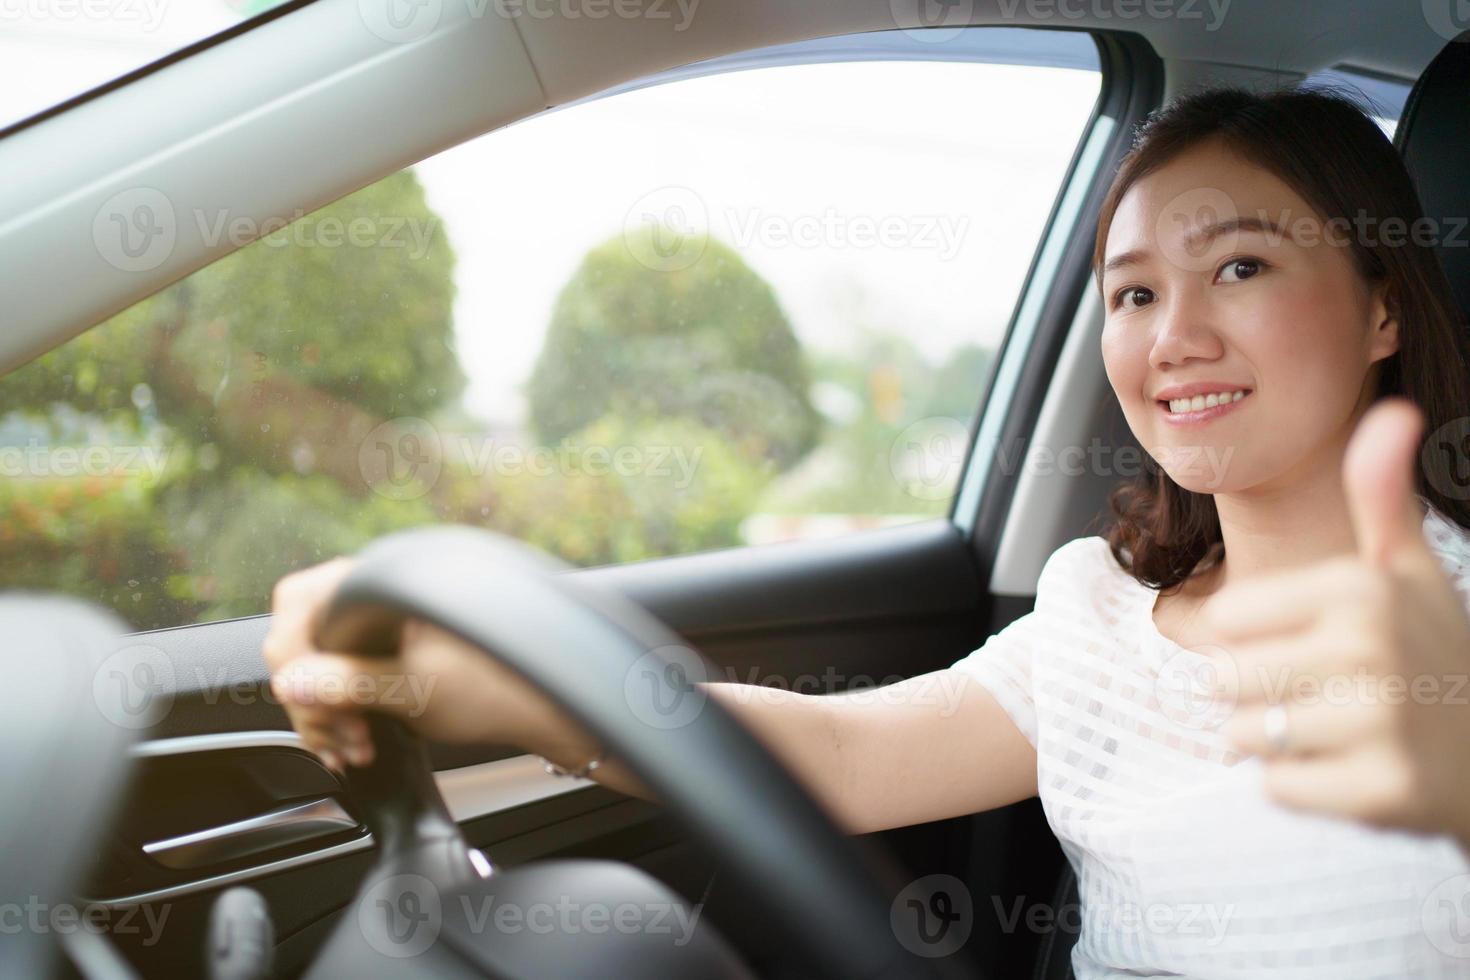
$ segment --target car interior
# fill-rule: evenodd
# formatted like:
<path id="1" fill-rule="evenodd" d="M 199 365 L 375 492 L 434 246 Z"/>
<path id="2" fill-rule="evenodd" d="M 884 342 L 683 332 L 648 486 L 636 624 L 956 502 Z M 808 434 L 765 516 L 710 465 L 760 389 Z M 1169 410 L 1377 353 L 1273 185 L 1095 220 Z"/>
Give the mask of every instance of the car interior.
<path id="1" fill-rule="evenodd" d="M 929 59 L 1024 64 L 1056 36 L 1094 52 L 1099 89 L 1045 219 L 983 386 L 943 516 L 843 534 L 576 567 L 472 526 L 407 529 L 370 545 L 319 635 L 369 653 L 406 617 L 444 624 L 519 670 L 631 762 L 665 801 L 660 806 L 556 775 L 514 747 L 430 745 L 376 720 L 379 762 L 345 782 L 305 750 L 269 690 L 260 644 L 271 622 L 265 613 L 146 630 L 80 600 L 16 590 L 0 599 L 12 664 L 30 680 L 5 693 L 0 891 L 9 903 L 40 895 L 103 910 L 109 927 L 7 936 L 6 976 L 908 976 L 1071 977 L 1072 927 L 1020 927 L 1028 907 L 1075 908 L 1076 884 L 1037 800 L 932 824 L 846 839 L 762 748 L 725 714 L 707 708 L 676 736 L 628 721 L 639 705 L 624 676 L 646 650 L 687 645 L 728 675 L 781 679 L 909 677 L 948 666 L 1031 608 L 1042 563 L 1066 540 L 1099 532 L 1116 472 L 1017 465 L 1026 452 L 1133 444 L 1097 355 L 1103 315 L 1090 268 L 1097 211 L 1136 125 L 1171 96 L 1205 85 L 1340 84 L 1370 99 L 1414 175 L 1428 217 L 1470 215 L 1470 165 L 1461 149 L 1470 121 L 1470 40 L 1452 0 L 1233 0 L 1161 3 L 701 0 L 684 21 L 655 16 L 496 15 L 473 3 L 293 0 L 0 128 L 1 372 L 12 372 L 244 246 L 182 222 L 157 263 L 121 263 L 98 246 L 98 221 L 108 202 L 141 187 L 164 194 L 178 212 L 214 208 L 281 225 L 476 137 L 621 94 L 772 66 Z M 682 947 L 630 933 L 485 939 L 451 912 L 472 895 L 524 901 L 564 892 L 609 904 L 699 903 L 701 929 Z M 888 922 L 895 890 L 930 875 L 953 876 L 973 898 L 973 926 L 951 955 L 917 956 Z M 359 915 L 366 895 L 428 878 L 444 920 L 432 950 L 388 953 Z M 119 671 L 155 682 L 155 710 L 140 721 L 106 678 Z M 1439 249 L 1461 305 L 1470 312 L 1470 253 Z M 658 150 L 588 147 L 584 180 L 597 185 L 600 153 Z M 967 129 L 966 93 L 957 92 L 949 125 Z"/>

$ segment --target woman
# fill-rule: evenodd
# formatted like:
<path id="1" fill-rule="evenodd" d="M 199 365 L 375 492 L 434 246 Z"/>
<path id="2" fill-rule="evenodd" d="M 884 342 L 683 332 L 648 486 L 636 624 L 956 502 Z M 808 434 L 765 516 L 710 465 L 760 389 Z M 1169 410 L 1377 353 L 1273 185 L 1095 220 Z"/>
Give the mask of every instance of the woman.
<path id="1" fill-rule="evenodd" d="M 1386 633 L 1407 602 L 1429 602 L 1447 629 L 1464 629 L 1464 610 L 1446 583 L 1470 589 L 1470 512 L 1435 455 L 1413 476 L 1418 420 L 1376 415 L 1343 485 L 1348 440 L 1373 402 L 1400 395 L 1437 431 L 1470 402 L 1462 329 L 1442 272 L 1425 238 L 1391 235 L 1390 218 L 1423 231 L 1417 199 L 1392 145 L 1353 103 L 1325 93 L 1212 91 L 1175 101 L 1144 126 L 1103 207 L 1093 263 L 1107 313 L 1101 347 L 1108 376 L 1132 431 L 1156 464 L 1113 495 L 1114 521 L 1107 536 L 1076 539 L 1052 554 L 1040 577 L 1036 608 L 950 668 L 893 685 L 882 697 L 814 696 L 718 683 L 707 690 L 765 741 L 850 832 L 864 832 L 961 815 L 1039 795 L 1080 882 L 1084 930 L 1073 959 L 1079 978 L 1155 972 L 1201 976 L 1444 976 L 1470 965 L 1451 950 L 1467 860 L 1453 833 L 1464 802 L 1444 793 L 1424 808 L 1409 773 L 1455 726 L 1415 724 L 1441 704 L 1385 704 L 1356 693 L 1338 704 L 1293 682 L 1300 651 L 1321 648 L 1326 624 L 1357 638 L 1312 663 L 1325 670 L 1397 645 Z M 408 628 L 398 661 L 384 665 L 311 649 L 309 625 L 350 565 L 341 559 L 282 580 L 266 650 L 276 690 L 306 742 L 335 767 L 371 760 L 359 699 L 332 696 L 374 676 L 409 673 L 434 684 L 425 704 L 383 704 L 435 739 L 515 743 L 582 772 L 601 750 L 524 684 L 451 636 L 419 625 Z M 1319 756 L 1350 745 L 1388 746 L 1353 772 L 1398 788 L 1315 814 L 1281 806 L 1266 792 L 1262 761 L 1289 757 L 1305 743 Z M 1357 590 L 1346 614 L 1336 600 L 1273 612 L 1261 585 L 1307 574 Z M 644 792 L 614 759 L 591 774 L 613 788 Z M 1373 484 L 1374 453 L 1397 454 L 1398 483 Z M 1410 581 L 1410 555 L 1427 599 L 1409 599 L 1381 583 Z M 1433 836 L 1372 828 L 1373 821 L 1423 824 Z M 1376 558 L 1354 557 L 1373 538 Z"/>

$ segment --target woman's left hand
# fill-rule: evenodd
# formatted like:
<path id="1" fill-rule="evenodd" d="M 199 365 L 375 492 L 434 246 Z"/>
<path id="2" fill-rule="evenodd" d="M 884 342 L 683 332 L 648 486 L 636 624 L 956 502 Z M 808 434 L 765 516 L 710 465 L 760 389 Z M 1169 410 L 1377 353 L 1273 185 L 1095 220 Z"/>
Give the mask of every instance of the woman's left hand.
<path id="1" fill-rule="evenodd" d="M 1460 597 L 1424 538 L 1414 479 L 1423 422 L 1417 407 L 1398 398 L 1373 406 L 1355 432 L 1344 461 L 1344 485 L 1358 543 L 1357 555 L 1223 589 L 1204 608 L 1206 625 L 1230 653 L 1235 670 L 1221 695 L 1237 701 L 1223 732 L 1242 750 L 1264 756 L 1267 792 L 1284 804 L 1382 825 L 1453 834 L 1470 851 L 1470 620 Z"/>

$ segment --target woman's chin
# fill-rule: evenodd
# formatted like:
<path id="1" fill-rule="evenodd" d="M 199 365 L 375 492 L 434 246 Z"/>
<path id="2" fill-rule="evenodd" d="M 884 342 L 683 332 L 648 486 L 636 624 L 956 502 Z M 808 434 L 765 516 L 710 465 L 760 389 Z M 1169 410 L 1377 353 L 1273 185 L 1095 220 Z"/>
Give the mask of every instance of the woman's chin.
<path id="1" fill-rule="evenodd" d="M 1171 473 L 1169 477 L 1182 489 L 1194 493 L 1212 495 L 1224 492 L 1229 492 L 1228 486 L 1223 486 L 1206 479 L 1197 477 L 1191 478 L 1182 478 Z"/>
<path id="2" fill-rule="evenodd" d="M 1236 459 L 1236 445 L 1218 445 L 1196 442 L 1186 446 L 1175 440 L 1165 440 L 1147 450 L 1150 456 L 1171 480 L 1182 488 L 1197 493 L 1218 493 L 1242 485 L 1240 469 Z"/>

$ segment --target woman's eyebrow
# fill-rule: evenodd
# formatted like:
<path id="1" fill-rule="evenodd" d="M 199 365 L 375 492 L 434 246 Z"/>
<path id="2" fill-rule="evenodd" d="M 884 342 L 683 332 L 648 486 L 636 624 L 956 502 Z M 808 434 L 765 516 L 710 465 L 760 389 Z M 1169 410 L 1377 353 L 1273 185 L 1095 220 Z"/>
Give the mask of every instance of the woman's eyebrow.
<path id="1" fill-rule="evenodd" d="M 1149 253 L 1147 249 L 1140 248 L 1127 251 L 1113 258 L 1106 261 L 1102 268 L 1102 275 L 1123 267 L 1142 263 Z"/>
<path id="2" fill-rule="evenodd" d="M 1267 235 L 1276 244 L 1291 237 L 1272 221 L 1264 217 L 1241 216 L 1212 222 L 1194 230 L 1186 237 L 1184 248 L 1190 255 L 1199 255 L 1210 244 L 1221 236 L 1236 232 L 1255 232 Z M 1103 275 L 1122 267 L 1139 264 L 1145 260 L 1149 254 L 1148 249 L 1139 248 L 1130 250 L 1106 261 L 1102 268 Z"/>
<path id="3" fill-rule="evenodd" d="M 1185 239 L 1185 248 L 1192 255 L 1198 254 L 1216 239 L 1226 234 L 1237 232 L 1256 232 L 1266 235 L 1273 240 L 1273 244 L 1290 237 L 1279 226 L 1263 215 L 1253 216 L 1239 216 L 1210 223 L 1190 233 Z"/>

